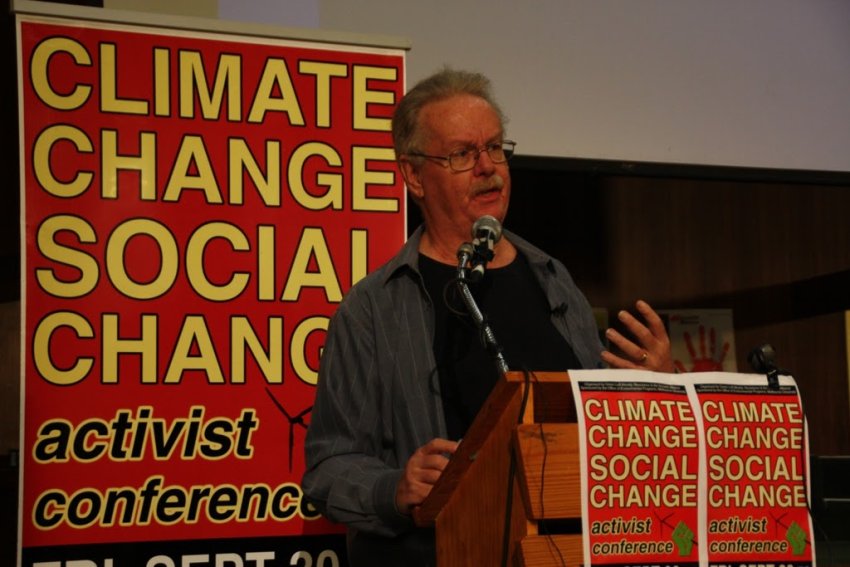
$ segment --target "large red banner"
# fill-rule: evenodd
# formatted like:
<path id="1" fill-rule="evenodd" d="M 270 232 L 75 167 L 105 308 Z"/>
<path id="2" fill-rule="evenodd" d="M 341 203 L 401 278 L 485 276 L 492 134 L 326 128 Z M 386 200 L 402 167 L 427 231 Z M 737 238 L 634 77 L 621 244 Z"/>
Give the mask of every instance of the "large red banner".
<path id="1" fill-rule="evenodd" d="M 274 537 L 296 542 L 336 530 L 302 499 L 303 439 L 310 415 L 319 359 L 329 318 L 348 288 L 398 250 L 406 234 L 403 184 L 395 169 L 389 122 L 404 83 L 403 51 L 43 18 L 18 17 L 21 125 L 24 285 L 22 544 L 25 564 L 89 557 L 75 545 L 160 542 L 121 561 L 121 547 L 105 548 L 116 565 L 170 565 L 166 542 Z"/>

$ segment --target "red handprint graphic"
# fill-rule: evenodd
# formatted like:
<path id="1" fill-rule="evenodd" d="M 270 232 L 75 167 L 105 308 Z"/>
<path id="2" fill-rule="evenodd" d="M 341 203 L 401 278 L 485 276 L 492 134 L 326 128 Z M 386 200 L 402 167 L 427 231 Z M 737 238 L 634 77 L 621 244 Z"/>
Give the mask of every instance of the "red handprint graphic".
<path id="1" fill-rule="evenodd" d="M 723 371 L 723 363 L 731 345 L 727 342 L 724 342 L 721 351 L 718 356 L 717 352 L 716 331 L 712 326 L 709 331 L 709 348 L 707 352 L 706 347 L 705 326 L 699 325 L 699 343 L 700 351 L 698 357 L 694 347 L 690 333 L 684 332 L 684 337 L 691 360 L 691 368 L 687 369 L 681 360 L 674 360 L 674 365 L 679 372 L 692 372 Z"/>

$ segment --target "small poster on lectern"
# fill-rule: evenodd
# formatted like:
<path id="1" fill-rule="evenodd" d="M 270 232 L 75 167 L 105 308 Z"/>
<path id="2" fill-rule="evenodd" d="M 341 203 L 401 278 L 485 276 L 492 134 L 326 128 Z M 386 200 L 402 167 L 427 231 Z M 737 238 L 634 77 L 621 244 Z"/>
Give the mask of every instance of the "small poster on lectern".
<path id="1" fill-rule="evenodd" d="M 585 556 L 593 565 L 698 565 L 698 548 L 694 545 L 698 524 L 698 501 L 699 443 L 697 423 L 685 387 L 674 380 L 644 373 L 619 374 L 613 381 L 604 374 L 570 372 L 578 393 L 576 398 L 579 417 L 580 443 L 585 448 L 586 459 L 582 463 L 586 541 Z"/>
<path id="2" fill-rule="evenodd" d="M 711 372 L 671 375 L 642 371 L 570 371 L 578 418 L 582 499 L 582 525 L 584 566 L 635 567 L 650 565 L 720 567 L 735 565 L 763 565 L 809 567 L 815 565 L 814 541 L 809 507 L 808 454 L 806 425 L 799 393 L 792 376 L 781 376 L 775 381 L 760 375 Z"/>
<path id="3" fill-rule="evenodd" d="M 814 562 L 812 529 L 808 506 L 808 453 L 805 420 L 798 390 L 792 378 L 783 375 L 772 387 L 764 376 L 712 374 L 694 377 L 694 386 L 705 433 L 707 520 L 706 546 L 709 566 L 748 563 L 786 565 L 808 565 Z"/>

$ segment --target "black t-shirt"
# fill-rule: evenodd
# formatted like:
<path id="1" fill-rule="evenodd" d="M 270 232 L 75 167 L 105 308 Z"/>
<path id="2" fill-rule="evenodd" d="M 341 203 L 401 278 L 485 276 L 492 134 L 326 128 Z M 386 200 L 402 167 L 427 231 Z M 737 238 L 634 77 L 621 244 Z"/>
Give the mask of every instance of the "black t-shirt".
<path id="1" fill-rule="evenodd" d="M 434 349 L 449 438 L 457 440 L 463 436 L 499 378 L 499 374 L 494 358 L 486 350 L 472 318 L 468 314 L 454 284 L 456 267 L 440 263 L 420 254 L 419 265 L 426 287 L 434 305 L 435 323 Z M 502 349 L 509 368 L 513 370 L 560 371 L 582 367 L 571 347 L 552 324 L 548 302 L 523 255 L 518 253 L 516 260 L 505 267 L 487 270 L 482 280 L 469 286 L 478 306 Z"/>

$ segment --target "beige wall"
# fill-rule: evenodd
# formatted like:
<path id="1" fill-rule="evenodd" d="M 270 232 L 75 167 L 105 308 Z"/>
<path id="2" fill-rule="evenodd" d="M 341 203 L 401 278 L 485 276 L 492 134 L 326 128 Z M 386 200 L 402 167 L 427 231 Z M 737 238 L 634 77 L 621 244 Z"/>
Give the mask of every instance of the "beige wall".
<path id="1" fill-rule="evenodd" d="M 218 0 L 104 0 L 104 8 L 118 10 L 156 13 L 199 17 L 218 18 Z"/>

